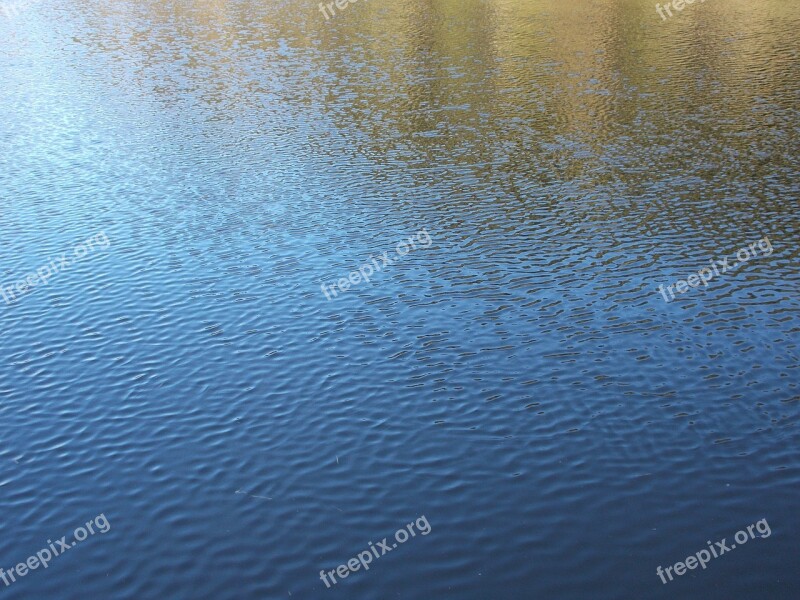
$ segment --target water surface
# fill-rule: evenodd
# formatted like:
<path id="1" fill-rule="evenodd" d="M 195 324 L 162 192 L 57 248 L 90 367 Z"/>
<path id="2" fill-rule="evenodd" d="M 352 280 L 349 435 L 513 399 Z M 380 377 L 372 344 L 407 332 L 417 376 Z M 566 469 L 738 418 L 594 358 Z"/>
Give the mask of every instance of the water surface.
<path id="1" fill-rule="evenodd" d="M 345 599 L 694 598 L 794 599 L 798 597 L 799 383 L 798 155 L 799 7 L 785 0 L 697 2 L 665 22 L 646 1 L 359 1 L 326 21 L 312 1 L 40 1 L 0 21 L 0 285 L 9 286 L 101 231 L 110 241 L 9 305 L 0 300 L 0 500 L 4 517 L 0 564 L 6 570 L 103 512 L 112 527 L 0 591 L 7 598 L 341 598 Z M 766 235 L 775 251 L 666 303 L 657 291 Z M 665 585 L 655 573 L 764 517 L 773 531 Z M 432 528 L 329 589 L 318 578 L 423 514 Z M 425 227 L 433 242 L 330 301 L 320 290 Z"/>

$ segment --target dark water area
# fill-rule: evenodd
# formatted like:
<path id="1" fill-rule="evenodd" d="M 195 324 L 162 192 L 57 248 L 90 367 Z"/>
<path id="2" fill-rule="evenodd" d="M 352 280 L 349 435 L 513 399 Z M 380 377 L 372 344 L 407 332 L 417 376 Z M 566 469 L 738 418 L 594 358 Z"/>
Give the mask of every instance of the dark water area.
<path id="1" fill-rule="evenodd" d="M 327 19 L 311 1 L 18 1 L 0 15 L 0 500 L 3 515 L 0 565 L 7 573 L 65 535 L 70 550 L 0 586 L 0 599 L 433 599 L 734 598 L 791 600 L 800 597 L 800 431 L 800 251 L 800 39 L 800 5 L 788 0 L 695 2 L 663 20 L 650 2 L 538 0 L 357 1 Z M 329 587 L 320 578 L 410 524 L 420 532 Z M 674 564 L 758 522 L 745 542 L 680 576 Z M 102 515 L 91 534 L 71 547 L 74 531 Z M 399 257 L 396 244 L 411 237 L 417 245 Z M 669 567 L 674 580 L 663 583 L 656 569 Z"/>

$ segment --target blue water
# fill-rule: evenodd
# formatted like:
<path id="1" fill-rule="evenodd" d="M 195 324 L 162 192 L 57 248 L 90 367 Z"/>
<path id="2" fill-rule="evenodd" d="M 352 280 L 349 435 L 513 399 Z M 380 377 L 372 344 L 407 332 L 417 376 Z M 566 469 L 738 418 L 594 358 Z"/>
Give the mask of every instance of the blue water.
<path id="1" fill-rule="evenodd" d="M 312 2 L 59 2 L 41 0 L 0 21 L 0 285 L 5 289 L 44 267 L 56 272 L 0 307 L 0 503 L 3 519 L 0 565 L 5 571 L 102 514 L 111 525 L 0 590 L 4 598 L 193 599 L 346 599 L 697 598 L 797 599 L 798 595 L 800 352 L 798 37 L 800 7 L 787 1 L 694 3 L 665 23 L 647 3 L 500 0 L 422 3 L 359 1 L 326 21 Z M 766 236 L 774 250 L 668 303 L 656 291 Z M 656 573 L 763 518 L 771 531 L 664 585 Z M 319 578 L 423 515 L 431 527 L 328 589 Z M 424 229 L 432 240 L 329 301 L 321 290 Z"/>

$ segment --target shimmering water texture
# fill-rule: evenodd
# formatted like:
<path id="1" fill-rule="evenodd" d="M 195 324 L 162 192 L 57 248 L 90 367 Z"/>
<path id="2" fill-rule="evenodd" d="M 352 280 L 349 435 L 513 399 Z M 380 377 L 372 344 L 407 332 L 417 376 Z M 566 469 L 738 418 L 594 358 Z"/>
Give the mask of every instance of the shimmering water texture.
<path id="1" fill-rule="evenodd" d="M 696 2 L 665 22 L 650 2 L 553 0 L 358 1 L 326 21 L 314 0 L 19 1 L 13 17 L 0 16 L 0 286 L 13 286 L 100 232 L 109 239 L 0 309 L 0 499 L 3 517 L 0 565 L 6 571 L 98 514 L 114 525 L 7 586 L 0 583 L 0 597 L 15 599 L 441 599 L 488 600 L 609 598 L 795 600 L 800 597 L 798 496 L 800 491 L 798 229 L 800 4 L 786 0 Z M 772 532 L 664 584 L 656 573 L 765 518 Z M 327 588 L 319 572 L 337 568 L 424 514 L 432 528 Z M 764 237 L 772 249 L 666 302 L 657 287 L 675 284 Z M 350 274 L 424 229 L 431 239 L 355 285 Z M 329 300 L 321 288 L 343 280 L 348 288 Z"/>

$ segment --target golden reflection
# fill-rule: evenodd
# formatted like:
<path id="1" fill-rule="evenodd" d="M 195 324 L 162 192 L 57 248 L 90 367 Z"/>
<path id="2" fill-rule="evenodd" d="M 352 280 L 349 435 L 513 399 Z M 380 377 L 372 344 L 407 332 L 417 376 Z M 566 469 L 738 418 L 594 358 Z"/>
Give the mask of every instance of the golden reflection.
<path id="1" fill-rule="evenodd" d="M 799 14 L 796 4 L 775 0 L 696 3 L 664 23 L 651 3 L 631 0 L 566 1 L 562 0 L 360 0 L 326 22 L 313 0 L 266 3 L 225 0 L 197 0 L 174 3 L 116 1 L 92 4 L 93 36 L 83 41 L 105 58 L 122 83 L 171 107 L 193 100 L 209 121 L 255 120 L 252 128 L 259 130 L 259 115 L 271 116 L 277 106 L 304 121 L 314 152 L 329 152 L 324 140 L 335 131 L 351 140 L 346 149 L 383 165 L 402 164 L 410 170 L 450 161 L 480 177 L 490 170 L 545 184 L 581 179 L 585 182 L 637 184 L 644 169 L 662 159 L 660 144 L 678 153 L 695 135 L 707 136 L 713 147 L 723 136 L 733 152 L 752 153 L 735 135 L 744 127 L 772 126 L 772 106 L 792 106 L 798 39 L 789 23 Z M 694 156 L 696 171 L 702 174 L 712 167 Z"/>

